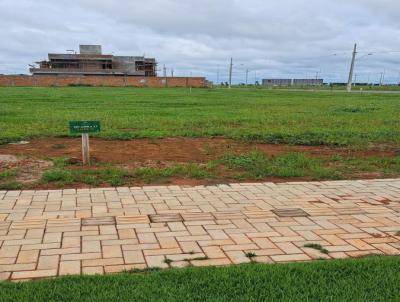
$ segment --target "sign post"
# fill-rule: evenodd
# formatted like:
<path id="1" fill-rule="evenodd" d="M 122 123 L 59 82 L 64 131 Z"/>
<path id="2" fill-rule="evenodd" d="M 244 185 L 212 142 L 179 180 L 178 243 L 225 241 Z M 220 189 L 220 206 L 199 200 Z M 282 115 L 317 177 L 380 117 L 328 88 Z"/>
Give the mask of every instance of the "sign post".
<path id="1" fill-rule="evenodd" d="M 82 160 L 84 165 L 88 164 L 89 166 L 90 164 L 90 156 L 89 137 L 89 133 L 95 133 L 100 132 L 100 122 L 98 121 L 70 121 L 69 123 L 70 133 L 72 134 L 76 134 L 80 133 L 82 136 Z"/>

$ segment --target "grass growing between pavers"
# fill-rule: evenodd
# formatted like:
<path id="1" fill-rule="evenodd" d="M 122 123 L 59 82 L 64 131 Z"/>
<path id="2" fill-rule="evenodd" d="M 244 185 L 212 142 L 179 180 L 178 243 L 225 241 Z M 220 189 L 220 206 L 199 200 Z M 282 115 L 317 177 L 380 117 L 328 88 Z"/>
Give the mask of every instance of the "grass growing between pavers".
<path id="1" fill-rule="evenodd" d="M 374 144 L 400 145 L 400 105 L 400 94 L 350 94 L 326 92 L 289 91 L 261 89 L 191 89 L 151 89 L 96 87 L 37 88 L 19 87 L 2 87 L 0 91 L 0 141 L 5 142 L 38 137 L 68 136 L 68 120 L 99 120 L 102 124 L 101 137 L 117 139 L 180 137 L 211 137 L 220 136 L 238 139 L 268 143 L 281 143 L 315 145 L 344 145 L 359 147 Z"/>
<path id="2" fill-rule="evenodd" d="M 103 276 L 70 277 L 21 283 L 0 283 L 0 301 L 185 301 L 399 301 L 400 293 L 399 281 L 400 277 L 400 257 L 368 257 L 370 258 L 270 265 L 262 264 L 252 264 L 214 268 L 197 268 L 191 267 L 182 269 L 153 270 L 142 273 L 126 273 Z"/>

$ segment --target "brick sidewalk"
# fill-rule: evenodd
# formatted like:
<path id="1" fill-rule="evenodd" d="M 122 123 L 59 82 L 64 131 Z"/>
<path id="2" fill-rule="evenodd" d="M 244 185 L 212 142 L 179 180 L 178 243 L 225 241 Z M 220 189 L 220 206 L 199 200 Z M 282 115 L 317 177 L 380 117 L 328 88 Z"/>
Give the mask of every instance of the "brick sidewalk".
<path id="1" fill-rule="evenodd" d="M 173 186 L 121 188 L 35 191 L 0 191 L 0 280 L 14 280 L 40 278 L 72 274 L 101 274 L 150 267 L 223 265 L 250 261 L 245 254 L 251 252 L 256 254 L 255 261 L 264 262 L 302 261 L 321 258 L 342 258 L 373 254 L 400 255 L 400 237 L 395 235 L 400 229 L 400 179 L 391 180 L 308 182 L 273 184 L 239 184 L 212 186 L 186 187 Z M 324 254 L 314 249 L 303 247 L 307 243 L 317 243 L 328 250 L 330 254 Z"/>

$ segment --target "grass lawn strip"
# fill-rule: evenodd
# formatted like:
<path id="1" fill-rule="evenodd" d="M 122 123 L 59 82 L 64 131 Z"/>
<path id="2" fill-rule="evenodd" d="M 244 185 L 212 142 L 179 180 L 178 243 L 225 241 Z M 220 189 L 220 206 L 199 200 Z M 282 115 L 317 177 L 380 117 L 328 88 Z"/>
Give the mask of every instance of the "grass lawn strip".
<path id="1" fill-rule="evenodd" d="M 67 124 L 71 120 L 99 120 L 102 124 L 101 137 L 112 139 L 154 138 L 175 137 L 213 137 L 218 136 L 267 143 L 282 143 L 312 145 L 332 145 L 365 146 L 376 144 L 400 145 L 400 117 L 399 94 L 350 94 L 326 92 L 294 91 L 259 89 L 193 89 L 191 93 L 186 89 L 151 89 L 96 87 L 35 88 L 31 87 L 2 87 L 0 91 L 1 112 L 0 117 L 0 141 L 7 142 L 39 137 L 69 136 Z"/>
<path id="2" fill-rule="evenodd" d="M 197 268 L 191 267 L 183 269 L 151 270 L 144 272 L 137 272 L 100 276 L 69 277 L 21 283 L 0 283 L 0 301 L 144 301 L 399 301 L 400 293 L 399 281 L 400 277 L 400 257 L 369 257 L 369 258 L 269 265 L 261 264 L 252 264 L 215 268 Z"/>

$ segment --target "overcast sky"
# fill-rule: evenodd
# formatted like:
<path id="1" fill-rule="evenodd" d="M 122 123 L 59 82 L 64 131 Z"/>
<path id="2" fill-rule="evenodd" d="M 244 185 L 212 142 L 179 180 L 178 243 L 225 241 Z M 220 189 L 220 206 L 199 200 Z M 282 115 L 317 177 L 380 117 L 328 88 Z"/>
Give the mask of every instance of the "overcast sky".
<path id="1" fill-rule="evenodd" d="M 400 75 L 400 0 L 392 0 L 194 0 L 32 0 L 0 0 L 0 73 L 27 73 L 30 63 L 47 58 L 47 53 L 64 52 L 68 49 L 78 49 L 78 44 L 103 44 L 103 53 L 112 53 L 120 55 L 144 55 L 157 58 L 161 70 L 164 63 L 170 71 L 172 67 L 177 75 L 202 75 L 216 82 L 219 69 L 219 81 L 227 81 L 230 56 L 234 59 L 234 82 L 245 82 L 245 70 L 249 69 L 249 82 L 269 77 L 300 78 L 316 78 L 317 72 L 328 81 L 345 81 L 350 62 L 352 47 L 356 41 L 360 47 L 355 71 L 360 81 L 378 81 L 383 71 L 387 82 L 399 82 Z"/>

